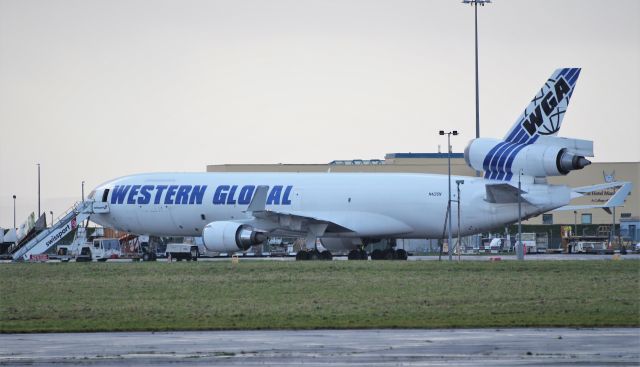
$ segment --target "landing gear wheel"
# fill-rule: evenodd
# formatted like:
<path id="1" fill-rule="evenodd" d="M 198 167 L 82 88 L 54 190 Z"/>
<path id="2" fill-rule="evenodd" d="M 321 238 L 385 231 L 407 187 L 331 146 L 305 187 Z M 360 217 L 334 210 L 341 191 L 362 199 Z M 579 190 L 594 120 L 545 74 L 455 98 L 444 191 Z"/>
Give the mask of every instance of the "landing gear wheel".
<path id="1" fill-rule="evenodd" d="M 326 250 L 325 250 L 320 253 L 320 255 L 322 260 L 332 260 L 332 255 L 330 251 Z"/>
<path id="2" fill-rule="evenodd" d="M 360 260 L 368 260 L 368 254 L 365 250 L 361 249 L 359 252 L 360 258 Z"/>
<path id="3" fill-rule="evenodd" d="M 406 260 L 408 259 L 408 255 L 406 251 L 403 249 L 399 249 L 397 250 L 396 251 L 396 259 L 401 260 Z"/>
<path id="4" fill-rule="evenodd" d="M 374 260 L 378 260 L 382 259 L 382 251 L 380 249 L 376 249 L 372 251 L 371 255 L 371 259 Z"/>
<path id="5" fill-rule="evenodd" d="M 389 249 L 384 250 L 382 254 L 382 259 L 387 260 L 394 260 L 395 258 L 395 250 L 391 248 L 387 248 Z"/>
<path id="6" fill-rule="evenodd" d="M 303 250 L 301 250 L 297 252 L 296 256 L 296 260 L 299 261 L 308 260 L 308 252 Z"/>
<path id="7" fill-rule="evenodd" d="M 150 261 L 150 254 L 148 253 L 144 253 L 142 257 L 142 260 L 146 262 L 146 261 Z"/>
<path id="8" fill-rule="evenodd" d="M 348 260 L 358 260 L 360 259 L 360 255 L 359 250 L 351 250 L 348 254 Z"/>
<path id="9" fill-rule="evenodd" d="M 319 260 L 321 257 L 321 255 L 319 251 L 317 250 L 312 250 L 308 252 L 308 260 Z"/>

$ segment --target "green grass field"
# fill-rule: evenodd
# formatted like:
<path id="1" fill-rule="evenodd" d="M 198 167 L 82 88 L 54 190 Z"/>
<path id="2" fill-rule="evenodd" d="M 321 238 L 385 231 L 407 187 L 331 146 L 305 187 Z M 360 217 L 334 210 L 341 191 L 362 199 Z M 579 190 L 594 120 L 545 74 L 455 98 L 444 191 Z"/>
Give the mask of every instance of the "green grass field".
<path id="1" fill-rule="evenodd" d="M 0 266 L 0 332 L 122 331 L 148 330 L 350 328 L 526 327 L 531 326 L 640 326 L 640 261 L 536 261 L 470 262 L 456 263 L 425 261 L 417 262 L 343 261 L 321 262 L 242 261 L 234 266 L 230 262 L 5 264 Z"/>

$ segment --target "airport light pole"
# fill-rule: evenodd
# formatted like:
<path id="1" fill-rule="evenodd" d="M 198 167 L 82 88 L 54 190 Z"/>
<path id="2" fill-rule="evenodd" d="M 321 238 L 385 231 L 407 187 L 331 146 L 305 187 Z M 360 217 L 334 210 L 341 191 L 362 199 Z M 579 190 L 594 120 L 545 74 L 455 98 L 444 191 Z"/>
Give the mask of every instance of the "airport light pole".
<path id="1" fill-rule="evenodd" d="M 474 11 L 475 43 L 475 85 L 476 107 L 476 138 L 480 138 L 479 108 L 479 93 L 478 58 L 478 32 L 477 11 L 478 5 L 483 6 L 486 4 L 491 3 L 491 0 L 463 0 L 462 3 L 469 4 L 474 7 Z M 476 176 L 480 176 L 480 171 L 476 171 Z"/>
<path id="2" fill-rule="evenodd" d="M 53 211 L 50 211 L 51 219 L 51 227 L 53 227 L 54 218 L 53 217 Z"/>
<path id="3" fill-rule="evenodd" d="M 451 152 L 452 152 L 451 148 L 450 139 L 451 135 L 458 136 L 458 132 L 455 130 L 448 132 L 443 131 L 445 130 L 440 130 L 438 135 L 447 135 L 448 143 L 448 179 L 448 204 L 447 208 L 448 224 L 447 226 L 448 230 L 448 255 L 449 261 L 452 261 L 452 232 L 451 228 L 452 224 L 451 203 Z"/>
<path id="4" fill-rule="evenodd" d="M 38 170 L 37 168 L 38 174 L 38 217 L 40 217 L 41 213 L 41 205 L 40 194 L 41 192 L 40 187 L 41 189 L 40 180 L 40 163 L 37 163 Z"/>
<path id="5" fill-rule="evenodd" d="M 84 201 L 84 186 L 85 182 L 84 179 L 81 183 L 81 196 L 83 203 Z"/>
<path id="6" fill-rule="evenodd" d="M 612 209 L 612 227 L 610 232 L 610 236 L 611 240 L 610 242 L 612 249 L 613 249 L 615 237 L 615 222 L 616 224 L 615 215 L 616 211 L 614 210 L 616 209 L 615 206 Z"/>
<path id="7" fill-rule="evenodd" d="M 577 226 L 577 211 L 574 210 L 574 236 L 577 236 L 578 235 Z"/>
<path id="8" fill-rule="evenodd" d="M 16 196 L 14 193 L 13 198 L 13 227 L 15 231 L 16 229 Z"/>
<path id="9" fill-rule="evenodd" d="M 518 189 L 518 240 L 516 248 L 517 256 L 517 260 L 524 260 L 523 245 L 522 241 L 521 214 L 521 184 L 522 168 L 519 172 Z"/>
<path id="10" fill-rule="evenodd" d="M 460 232 L 461 226 L 460 217 L 461 217 L 460 213 L 461 209 L 460 210 L 461 199 L 460 184 L 464 184 L 464 180 L 456 180 L 457 188 L 457 215 L 458 237 L 458 241 L 457 245 L 458 251 L 458 261 L 460 261 L 461 251 L 461 230 Z"/>

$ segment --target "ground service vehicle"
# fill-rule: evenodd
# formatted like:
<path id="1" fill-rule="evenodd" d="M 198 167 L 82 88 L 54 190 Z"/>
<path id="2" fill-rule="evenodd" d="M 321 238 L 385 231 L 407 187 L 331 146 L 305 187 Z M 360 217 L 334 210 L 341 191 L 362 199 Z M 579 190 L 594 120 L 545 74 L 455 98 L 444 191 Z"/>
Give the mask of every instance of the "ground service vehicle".
<path id="1" fill-rule="evenodd" d="M 536 234 L 534 233 L 522 233 L 522 242 L 524 246 L 525 252 L 526 253 L 537 253 L 538 249 L 537 251 Z M 517 233 L 516 236 L 516 248 L 520 240 L 519 236 Z"/>
<path id="2" fill-rule="evenodd" d="M 114 238 L 97 238 L 81 247 L 80 252 L 75 261 L 105 261 L 109 259 L 118 259 L 121 255 L 120 239 Z"/>
<path id="3" fill-rule="evenodd" d="M 198 246 L 196 245 L 181 243 L 169 243 L 166 247 L 166 254 L 167 258 L 171 257 L 171 258 L 179 261 L 183 259 L 189 261 L 197 261 L 199 254 Z"/>

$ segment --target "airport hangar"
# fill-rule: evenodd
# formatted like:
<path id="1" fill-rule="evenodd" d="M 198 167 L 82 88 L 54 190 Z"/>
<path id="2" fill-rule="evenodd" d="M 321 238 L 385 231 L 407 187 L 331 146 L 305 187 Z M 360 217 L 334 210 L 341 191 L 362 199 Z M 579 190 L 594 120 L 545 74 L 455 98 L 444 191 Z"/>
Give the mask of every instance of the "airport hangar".
<path id="1" fill-rule="evenodd" d="M 448 174 L 448 158 L 446 153 L 388 153 L 383 160 L 376 159 L 370 160 L 338 160 L 325 164 L 233 164 L 207 165 L 206 172 L 316 172 L 339 173 L 351 172 L 388 173 L 423 173 Z M 595 162 L 581 170 L 573 171 L 566 176 L 548 177 L 549 183 L 574 187 L 588 186 L 613 181 L 632 181 L 633 187 L 623 206 L 615 210 L 615 221 L 618 234 L 625 239 L 634 243 L 640 242 L 640 162 Z M 543 226 L 556 225 L 568 225 L 578 227 L 578 232 L 582 233 L 581 228 L 592 229 L 597 225 L 610 226 L 613 221 L 612 215 L 599 208 L 574 211 L 553 211 L 521 222 L 530 229 L 537 232 L 534 228 L 539 227 L 541 232 L 546 232 Z M 615 189 L 598 191 L 572 201 L 571 205 L 600 205 L 606 203 L 615 192 Z M 451 175 L 475 176 L 476 172 L 466 164 L 463 153 L 451 153 Z M 551 236 L 559 241 L 559 229 L 557 235 Z M 452 188 L 455 191 L 455 183 Z"/>

